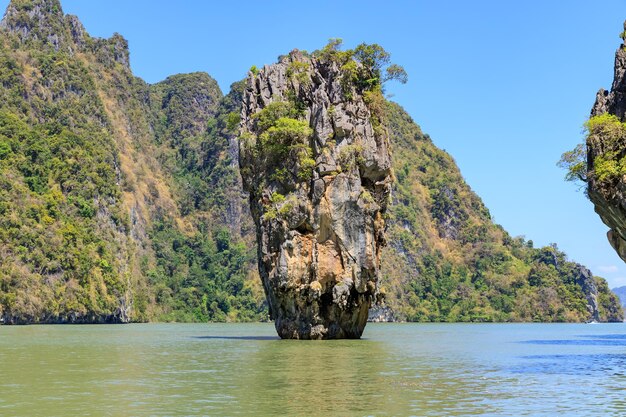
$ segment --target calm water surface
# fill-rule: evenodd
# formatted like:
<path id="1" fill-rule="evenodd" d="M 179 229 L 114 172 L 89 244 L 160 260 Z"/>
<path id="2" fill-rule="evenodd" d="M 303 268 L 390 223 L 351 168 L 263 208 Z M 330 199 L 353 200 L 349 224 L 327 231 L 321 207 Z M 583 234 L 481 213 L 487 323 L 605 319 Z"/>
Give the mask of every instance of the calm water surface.
<path id="1" fill-rule="evenodd" d="M 0 416 L 72 416 L 284 415 L 329 416 L 335 415 L 500 416 L 626 416 L 626 325 L 494 324 L 368 324 L 362 341 L 288 342 L 277 339 L 272 324 L 238 324 L 168 325 L 145 324 L 120 326 L 54 326 L 0 327 Z"/>

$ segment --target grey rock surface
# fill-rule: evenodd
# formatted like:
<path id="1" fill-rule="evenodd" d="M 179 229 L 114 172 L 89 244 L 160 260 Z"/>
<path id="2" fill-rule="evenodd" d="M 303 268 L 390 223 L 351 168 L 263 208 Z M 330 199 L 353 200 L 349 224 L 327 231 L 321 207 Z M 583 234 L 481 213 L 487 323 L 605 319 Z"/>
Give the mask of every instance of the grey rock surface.
<path id="1" fill-rule="evenodd" d="M 588 180 L 588 186 L 587 191 L 596 211 L 603 221 L 610 229 L 607 233 L 607 237 L 611 245 L 620 257 L 626 262 L 626 183 L 623 178 L 614 184 L 609 195 L 602 191 L 596 178 L 592 176 Z M 626 45 L 622 44 L 616 51 L 614 67 L 614 78 L 610 92 L 600 88 L 596 96 L 596 100 L 591 112 L 592 117 L 607 113 L 617 116 L 622 122 L 626 121 Z M 587 162 L 589 171 L 593 170 L 595 158 L 607 151 L 606 145 L 601 138 L 588 138 L 587 143 Z M 622 154 L 626 153 L 626 149 L 622 149 Z M 626 21 L 624 27 L 626 31 Z"/>
<path id="2" fill-rule="evenodd" d="M 370 305 L 376 302 L 380 269 L 380 250 L 385 243 L 383 215 L 386 211 L 392 182 L 391 158 L 388 134 L 383 127 L 374 128 L 371 112 L 358 88 L 342 83 L 342 72 L 337 63 L 306 56 L 296 50 L 278 62 L 248 76 L 241 121 L 240 163 L 244 188 L 249 192 L 251 209 L 257 232 L 259 270 L 268 301 L 271 316 L 281 337 L 303 339 L 360 338 L 366 323 Z M 303 143 L 290 146 L 287 153 L 276 159 L 259 123 L 258 113 L 271 104 L 278 102 L 293 103 L 299 110 L 298 119 L 309 127 L 310 131 Z M 307 148 L 315 166 L 307 166 L 302 157 Z"/>
<path id="3" fill-rule="evenodd" d="M 389 322 L 396 322 L 397 320 L 395 315 L 393 311 L 390 307 L 381 305 L 374 305 L 369 311 L 368 322 L 382 323 Z"/>
<path id="4" fill-rule="evenodd" d="M 598 295 L 598 289 L 592 272 L 587 268 L 581 265 L 577 265 L 576 269 L 577 269 L 576 283 L 581 287 L 587 301 L 587 310 L 592 321 L 599 321 L 599 310 L 597 297 Z"/>

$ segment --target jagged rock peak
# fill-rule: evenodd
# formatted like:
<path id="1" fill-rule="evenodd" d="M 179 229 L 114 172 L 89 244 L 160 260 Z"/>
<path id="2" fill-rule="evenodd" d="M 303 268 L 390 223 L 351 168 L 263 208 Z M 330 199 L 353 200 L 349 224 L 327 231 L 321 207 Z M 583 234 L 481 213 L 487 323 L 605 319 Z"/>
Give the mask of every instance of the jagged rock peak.
<path id="1" fill-rule="evenodd" d="M 124 67 L 129 68 L 129 55 L 128 42 L 120 34 L 116 33 L 108 39 L 93 38 L 89 36 L 81 22 L 76 16 L 64 14 L 59 0 L 11 0 L 0 23 L 0 28 L 16 36 L 22 44 L 51 48 L 55 51 L 67 52 L 72 54 L 78 51 L 87 51 L 97 55 L 99 61 L 106 65 L 110 65 L 114 62 L 121 63 Z"/>
<path id="2" fill-rule="evenodd" d="M 624 141 L 626 137 L 614 138 L 608 136 L 602 128 L 595 131 L 590 131 L 587 140 L 587 192 L 590 199 L 594 204 L 595 210 L 604 223 L 611 228 L 607 233 L 607 237 L 611 245 L 622 259 L 626 262 L 626 181 L 624 176 L 607 176 L 608 179 L 601 177 L 596 171 L 596 161 L 616 162 L 626 151 Z M 596 99 L 591 111 L 592 118 L 606 114 L 616 116 L 623 124 L 626 120 L 626 21 L 624 21 L 624 30 L 620 35 L 622 42 L 615 53 L 614 68 L 614 77 L 610 92 L 601 88 L 596 95 Z"/>
<path id="3" fill-rule="evenodd" d="M 596 96 L 596 101 L 591 112 L 591 116 L 596 116 L 604 113 L 608 113 L 616 115 L 623 121 L 626 116 L 626 101 L 623 96 L 626 92 L 626 20 L 624 23 L 624 31 L 621 35 L 623 42 L 617 50 L 615 54 L 614 71 L 614 77 L 610 92 L 602 88 L 599 90 Z"/>
<path id="4" fill-rule="evenodd" d="M 1 27 L 15 34 L 23 41 L 30 39 L 36 39 L 52 45 L 57 51 L 61 46 L 62 38 L 65 34 L 67 26 L 64 14 L 59 0 L 11 0 L 0 23 Z"/>
<path id="5" fill-rule="evenodd" d="M 380 251 L 384 244 L 385 213 L 393 177 L 388 132 L 370 105 L 381 91 L 367 91 L 358 75 L 359 64 L 312 56 L 295 50 L 274 64 L 249 73 L 243 102 L 240 142 L 240 164 L 244 187 L 250 194 L 251 211 L 257 228 L 258 261 L 271 315 L 281 338 L 316 339 L 360 337 L 367 320 L 369 306 L 377 301 L 380 270 Z"/>
<path id="6" fill-rule="evenodd" d="M 63 18 L 64 14 L 61 5 L 60 0 L 11 0 L 4 15 L 3 21 L 15 18 L 20 12 L 24 12 L 28 14 L 30 18 L 36 17 L 39 21 L 55 16 L 58 18 Z"/>

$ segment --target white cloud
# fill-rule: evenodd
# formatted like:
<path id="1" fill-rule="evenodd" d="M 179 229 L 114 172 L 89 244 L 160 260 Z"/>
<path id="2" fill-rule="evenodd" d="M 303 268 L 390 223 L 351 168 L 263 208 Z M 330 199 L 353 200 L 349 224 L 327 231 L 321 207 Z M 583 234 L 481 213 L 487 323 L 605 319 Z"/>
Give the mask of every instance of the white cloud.
<path id="1" fill-rule="evenodd" d="M 626 286 L 626 277 L 616 277 L 618 278 L 607 279 L 608 284 L 611 289 L 619 287 Z"/>
<path id="2" fill-rule="evenodd" d="M 603 273 L 614 273 L 618 272 L 619 268 L 615 265 L 605 265 L 603 266 L 599 266 L 597 267 L 598 271 L 602 272 Z"/>

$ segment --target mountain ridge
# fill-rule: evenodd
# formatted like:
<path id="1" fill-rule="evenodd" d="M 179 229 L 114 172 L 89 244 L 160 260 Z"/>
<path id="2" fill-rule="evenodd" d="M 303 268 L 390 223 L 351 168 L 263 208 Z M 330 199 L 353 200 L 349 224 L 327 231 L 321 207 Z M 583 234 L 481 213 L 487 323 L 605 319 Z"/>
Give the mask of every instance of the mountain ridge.
<path id="1" fill-rule="evenodd" d="M 179 74 L 152 85 L 131 74 L 128 44 L 118 33 L 108 39 L 92 38 L 75 17 L 63 15 L 59 0 L 12 0 L 0 28 L 0 215 L 0 316 L 5 323 L 169 321 L 238 321 L 267 319 L 267 311 L 254 261 L 255 245 L 252 221 L 238 168 L 236 132 L 244 85 L 236 82 L 226 96 L 206 73 Z M 451 156 L 438 149 L 399 105 L 385 103 L 397 179 L 388 216 L 388 246 L 383 253 L 381 281 L 386 303 L 402 321 L 557 321 L 620 320 L 622 316 L 604 283 L 581 266 L 569 262 L 555 246 L 537 249 L 523 239 L 510 237 L 501 227 L 493 224 L 487 209 L 464 181 Z"/>

